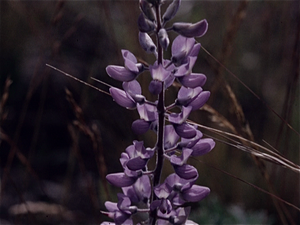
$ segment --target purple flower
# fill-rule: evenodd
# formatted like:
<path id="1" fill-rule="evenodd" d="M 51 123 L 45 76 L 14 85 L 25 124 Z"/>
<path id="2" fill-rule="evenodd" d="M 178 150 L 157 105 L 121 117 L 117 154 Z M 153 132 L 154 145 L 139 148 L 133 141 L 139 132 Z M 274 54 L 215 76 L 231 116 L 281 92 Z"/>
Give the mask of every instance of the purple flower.
<path id="1" fill-rule="evenodd" d="M 175 130 L 178 135 L 183 138 L 189 138 L 187 139 L 194 138 L 196 136 L 197 132 L 196 128 L 193 126 L 185 122 L 186 123 L 178 124 L 173 124 Z"/>
<path id="2" fill-rule="evenodd" d="M 149 177 L 146 175 L 144 175 L 137 179 L 137 181 L 132 186 L 124 187 L 122 189 L 124 194 L 130 198 L 131 202 L 136 203 L 142 202 L 146 204 L 150 198 L 151 194 L 151 185 Z"/>
<path id="3" fill-rule="evenodd" d="M 184 107 L 183 105 L 181 113 L 172 113 L 168 115 L 168 119 L 170 123 L 177 124 L 181 124 L 185 122 L 189 115 L 192 109 L 192 107 L 191 106 L 187 107 Z"/>
<path id="4" fill-rule="evenodd" d="M 180 35 L 174 39 L 171 50 L 172 54 L 172 62 L 177 66 L 181 65 L 181 64 L 186 62 L 188 56 L 194 47 L 195 41 L 195 39 L 193 38 L 187 38 Z"/>
<path id="5" fill-rule="evenodd" d="M 109 76 L 116 80 L 123 81 L 131 81 L 135 79 L 144 69 L 143 65 L 141 63 L 137 63 L 137 59 L 136 58 L 130 51 L 126 50 L 122 50 L 122 54 L 124 61 L 125 67 L 120 66 L 110 65 L 106 67 L 106 70 Z"/>
<path id="6" fill-rule="evenodd" d="M 185 23 L 181 22 L 175 23 L 173 25 L 173 30 L 183 36 L 191 38 L 192 37 L 200 37 L 204 35 L 207 31 L 208 27 L 208 24 L 206 20 L 204 19 L 194 24 L 190 23 Z"/>
<path id="7" fill-rule="evenodd" d="M 123 194 L 119 193 L 118 196 L 118 203 L 114 203 L 109 201 L 105 202 L 105 206 L 109 212 L 102 212 L 102 213 L 107 215 L 108 217 L 113 218 L 117 225 L 118 224 L 133 224 L 131 219 L 130 218 L 132 214 L 136 212 L 137 209 L 136 206 L 131 206 L 131 199 Z"/>
<path id="8" fill-rule="evenodd" d="M 176 99 L 176 104 L 184 106 L 191 106 L 193 111 L 198 109 L 204 105 L 208 99 L 210 95 L 210 92 L 208 91 L 203 91 L 201 87 L 191 88 L 187 88 L 183 86 L 179 89 L 177 100 Z"/>
<path id="9" fill-rule="evenodd" d="M 133 141 L 133 145 L 131 145 L 126 148 L 126 153 L 123 153 L 121 154 L 123 155 L 127 153 L 128 157 L 128 160 L 126 161 L 122 160 L 122 164 L 124 166 L 122 167 L 127 166 L 128 169 L 133 170 L 139 170 L 144 169 L 145 166 L 149 159 L 153 156 L 154 152 L 154 150 L 149 148 L 145 148 L 143 144 L 143 141 Z M 123 159 L 126 157 L 124 156 L 121 158 Z"/>
<path id="10" fill-rule="evenodd" d="M 128 109 L 132 109 L 136 108 L 136 103 L 133 98 L 129 95 L 123 90 L 113 87 L 112 86 L 109 90 L 112 97 L 119 105 Z"/>
<path id="11" fill-rule="evenodd" d="M 200 139 L 192 148 L 193 151 L 191 155 L 194 156 L 198 156 L 203 155 L 209 152 L 214 148 L 215 144 L 214 140 L 210 138 L 203 138 L 205 139 Z"/>
<path id="12" fill-rule="evenodd" d="M 185 164 L 181 166 L 180 166 L 173 164 L 173 168 L 174 168 L 176 174 L 180 177 L 184 179 L 197 179 L 198 175 L 198 172 L 196 168 L 190 165 L 186 164 Z"/>
<path id="13" fill-rule="evenodd" d="M 117 187 L 126 187 L 134 184 L 138 178 L 138 176 L 134 177 L 134 176 L 131 177 L 122 172 L 118 173 L 108 174 L 106 177 L 106 178 L 111 184 Z"/>

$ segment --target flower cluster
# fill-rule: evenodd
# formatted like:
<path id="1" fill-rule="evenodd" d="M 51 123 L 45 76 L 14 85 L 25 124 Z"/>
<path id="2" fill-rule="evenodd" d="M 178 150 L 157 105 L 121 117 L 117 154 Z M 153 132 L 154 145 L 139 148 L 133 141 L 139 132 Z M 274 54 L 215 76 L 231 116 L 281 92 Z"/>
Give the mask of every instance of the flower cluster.
<path id="1" fill-rule="evenodd" d="M 213 149 L 215 142 L 209 138 L 203 138 L 201 132 L 193 125 L 187 122 L 190 112 L 201 108 L 210 97 L 210 92 L 204 91 L 202 87 L 206 81 L 206 75 L 199 73 L 193 73 L 192 70 L 200 50 L 200 43 L 196 42 L 194 38 L 203 36 L 207 32 L 208 25 L 206 20 L 202 20 L 194 24 L 178 22 L 167 28 L 167 22 L 171 20 L 177 12 L 181 2 L 180 0 L 173 0 L 161 17 L 161 8 L 162 0 L 139 0 L 141 13 L 138 19 L 139 35 L 139 41 L 142 48 L 148 53 L 155 55 L 156 61 L 150 65 L 139 63 L 135 56 L 128 50 L 121 50 L 124 61 L 124 66 L 109 65 L 106 69 L 109 76 L 119 81 L 123 82 L 122 89 L 111 87 L 110 94 L 119 105 L 128 109 L 137 109 L 140 118 L 132 122 L 132 130 L 139 135 L 151 130 L 157 134 L 157 141 L 154 147 L 145 147 L 143 141 L 133 140 L 133 144 L 127 147 L 125 152 L 121 154 L 120 162 L 124 170 L 123 172 L 110 174 L 105 178 L 112 184 L 123 189 L 123 193 L 118 193 L 118 203 L 104 202 L 108 212 L 101 212 L 114 220 L 115 224 L 197 224 L 187 219 L 190 212 L 189 202 L 199 202 L 210 193 L 210 188 L 194 184 L 198 177 L 198 170 L 187 162 L 190 156 L 199 156 L 207 153 Z M 142 89 L 136 78 L 145 71 L 149 71 L 152 77 L 148 88 L 151 94 L 157 96 L 157 101 L 153 102 L 147 100 L 142 94 Z M 165 92 L 175 81 L 181 84 L 177 97 L 171 105 L 165 106 Z M 168 35 L 169 30 L 179 34 L 172 42 L 171 51 L 172 57 L 168 60 L 163 58 L 163 52 L 169 47 L 170 41 Z M 164 161 L 169 161 L 175 172 L 171 174 L 161 183 L 161 175 Z M 154 170 L 149 170 L 147 164 L 154 155 L 156 164 Z M 150 36 L 156 36 L 156 45 Z M 179 112 L 172 112 L 172 108 L 178 108 Z M 113 224 L 104 221 L 102 225 Z"/>

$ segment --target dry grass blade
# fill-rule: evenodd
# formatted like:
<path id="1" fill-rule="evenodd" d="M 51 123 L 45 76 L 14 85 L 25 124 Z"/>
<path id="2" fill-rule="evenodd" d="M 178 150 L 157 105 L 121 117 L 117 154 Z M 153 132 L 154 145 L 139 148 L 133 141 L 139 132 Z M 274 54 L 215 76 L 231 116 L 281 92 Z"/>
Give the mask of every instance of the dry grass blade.
<path id="1" fill-rule="evenodd" d="M 6 116 L 6 114 L 4 110 L 4 107 L 6 103 L 9 96 L 9 88 L 12 83 L 12 80 L 8 77 L 5 82 L 5 84 L 1 100 L 0 101 L 0 124 L 1 122 L 1 121 L 5 120 Z"/>
<path id="2" fill-rule="evenodd" d="M 209 131 L 215 134 L 220 135 L 228 139 L 229 138 L 235 138 L 249 144 L 249 146 L 246 146 L 242 143 L 238 141 L 235 141 L 235 143 L 230 143 L 226 142 L 226 144 L 228 144 L 238 149 L 252 154 L 253 155 L 277 164 L 287 168 L 295 172 L 300 173 L 300 166 L 296 164 L 285 158 L 276 152 L 273 151 L 263 146 L 245 138 L 231 133 L 220 130 L 202 125 L 189 120 L 188 122 L 191 124 L 198 126 L 198 127 Z M 260 149 L 265 151 L 269 153 L 267 153 L 261 152 L 256 149 Z"/>
<path id="3" fill-rule="evenodd" d="M 269 195 L 283 203 L 292 207 L 298 211 L 300 211 L 300 208 L 290 203 L 275 195 L 255 185 L 240 178 L 234 175 L 216 167 L 208 163 L 204 162 L 203 161 L 198 159 L 199 158 L 192 157 L 193 159 L 198 161 L 208 166 L 225 174 L 250 186 L 260 191 Z"/>
<path id="4" fill-rule="evenodd" d="M 77 78 L 57 68 L 51 65 L 47 64 L 46 65 L 46 66 L 55 70 L 65 75 L 66 76 L 71 78 L 81 83 L 94 89 L 98 91 L 107 95 L 109 95 L 111 94 L 107 92 L 92 85 Z"/>

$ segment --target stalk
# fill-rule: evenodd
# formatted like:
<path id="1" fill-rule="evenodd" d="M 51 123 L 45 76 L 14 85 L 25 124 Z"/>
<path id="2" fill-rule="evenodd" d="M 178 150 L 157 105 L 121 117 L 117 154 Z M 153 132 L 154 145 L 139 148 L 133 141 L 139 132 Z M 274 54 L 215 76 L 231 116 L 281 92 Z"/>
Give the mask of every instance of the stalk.
<path id="1" fill-rule="evenodd" d="M 157 152 L 156 153 L 157 156 L 156 161 L 156 168 L 154 173 L 153 184 L 153 188 L 159 184 L 163 166 L 164 156 L 163 157 L 164 151 L 164 137 L 165 115 L 165 105 L 164 98 L 165 100 L 164 82 L 162 85 L 162 89 L 158 97 L 157 112 L 158 110 L 158 132 L 156 148 Z M 161 19 L 160 4 L 156 4 L 155 7 L 156 14 L 157 28 L 156 32 L 157 38 L 158 63 L 159 64 L 163 64 L 163 49 L 159 42 L 158 37 L 158 33 L 161 28 Z M 157 210 L 154 210 L 150 215 L 151 225 L 155 225 L 157 218 Z M 153 191 L 153 200 L 156 200 L 156 197 Z"/>

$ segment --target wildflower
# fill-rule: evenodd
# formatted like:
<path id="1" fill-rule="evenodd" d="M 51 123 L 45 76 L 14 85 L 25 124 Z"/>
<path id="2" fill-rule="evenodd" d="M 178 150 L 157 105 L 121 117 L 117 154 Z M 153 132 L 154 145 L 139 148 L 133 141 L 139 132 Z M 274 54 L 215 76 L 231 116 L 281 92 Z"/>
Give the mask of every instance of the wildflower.
<path id="1" fill-rule="evenodd" d="M 121 50 L 124 61 L 124 67 L 114 65 L 108 66 L 106 70 L 109 76 L 122 82 L 123 90 L 115 87 L 110 88 L 111 95 L 118 104 L 128 109 L 137 109 L 139 117 L 132 124 L 132 130 L 139 135 L 151 130 L 158 136 L 155 146 L 146 148 L 143 141 L 136 140 L 121 154 L 120 161 L 124 172 L 109 174 L 106 178 L 112 185 L 122 188 L 123 193 L 118 193 L 118 203 L 108 202 L 104 203 L 108 211 L 103 213 L 114 220 L 115 224 L 157 224 L 161 225 L 168 224 L 179 225 L 196 223 L 187 219 L 191 209 L 187 203 L 202 201 L 210 192 L 210 188 L 194 184 L 199 175 L 196 168 L 188 164 L 188 159 L 193 156 L 199 156 L 207 153 L 214 148 L 215 142 L 210 138 L 203 138 L 203 134 L 193 125 L 186 122 L 191 112 L 200 108 L 204 105 L 210 96 L 210 92 L 202 89 L 206 81 L 206 75 L 192 72 L 201 46 L 194 38 L 203 36 L 207 30 L 207 21 L 203 20 L 195 24 L 178 22 L 169 29 L 164 27 L 176 14 L 182 0 L 173 0 L 161 17 L 160 8 L 163 0 L 139 0 L 141 13 L 138 19 L 139 37 L 139 43 L 144 50 L 155 55 L 156 61 L 148 66 L 138 63 L 136 58 L 129 50 Z M 148 101 L 142 94 L 142 89 L 136 78 L 146 70 L 149 70 L 152 79 L 149 84 L 148 88 L 151 94 L 158 96 L 157 100 L 153 102 Z M 166 90 L 174 84 L 175 79 L 182 85 L 173 104 L 166 106 L 164 97 Z M 166 51 L 170 44 L 168 33 L 170 29 L 178 33 L 171 46 L 171 60 L 163 59 L 162 49 Z M 165 159 L 170 162 L 174 170 L 161 184 L 160 177 Z M 148 170 L 148 162 L 156 155 L 154 171 Z M 148 218 L 134 216 L 140 213 L 148 214 Z M 179 108 L 179 112 L 167 112 L 175 107 Z M 156 43 L 151 39 L 150 34 L 156 34 Z M 101 225 L 108 225 L 106 221 Z M 164 124 L 167 119 L 169 124 Z"/>

